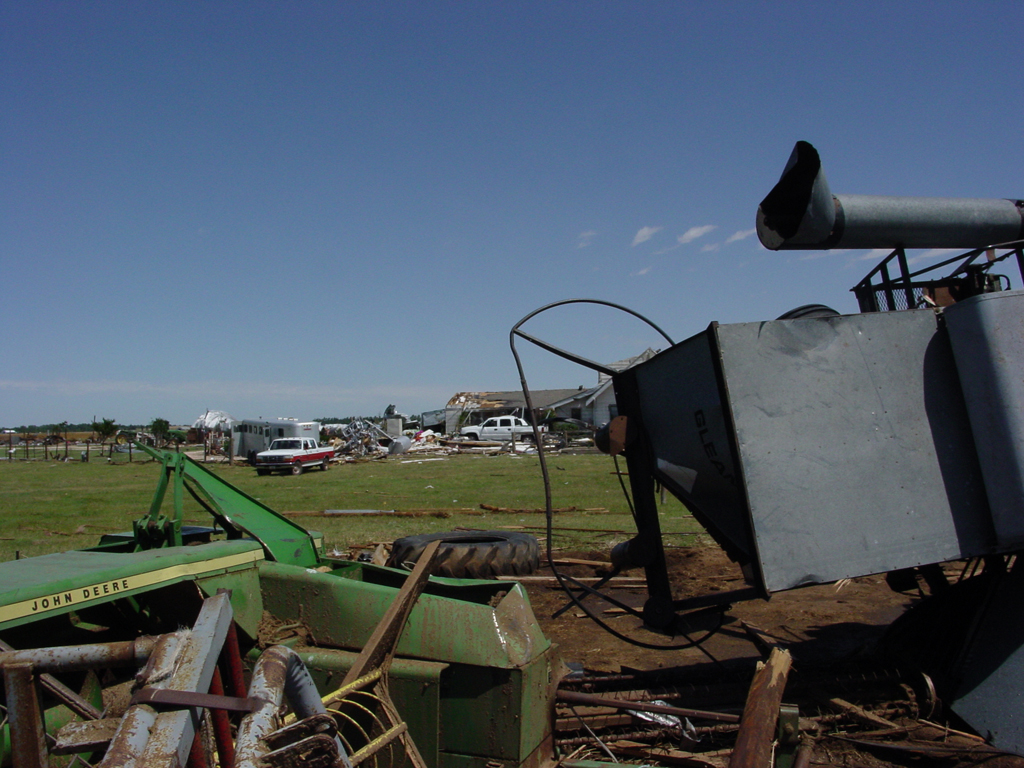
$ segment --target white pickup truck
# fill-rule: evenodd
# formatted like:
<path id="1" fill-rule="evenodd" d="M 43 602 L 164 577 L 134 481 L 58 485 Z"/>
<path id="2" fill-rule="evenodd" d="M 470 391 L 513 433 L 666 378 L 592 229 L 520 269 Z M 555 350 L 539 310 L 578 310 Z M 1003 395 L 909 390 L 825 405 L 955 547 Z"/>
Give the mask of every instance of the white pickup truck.
<path id="1" fill-rule="evenodd" d="M 513 440 L 533 440 L 534 436 L 533 426 L 521 418 L 510 416 L 491 417 L 480 424 L 461 428 L 460 435 L 464 438 L 474 441 L 496 441 L 507 442 Z M 541 433 L 546 432 L 547 426 L 540 426 Z"/>
<path id="2" fill-rule="evenodd" d="M 265 475 L 277 470 L 289 471 L 296 475 L 301 474 L 308 467 L 318 466 L 323 470 L 327 470 L 334 455 L 333 448 L 320 446 L 316 440 L 311 438 L 278 438 L 273 441 L 269 449 L 257 454 L 255 464 L 258 475 Z"/>

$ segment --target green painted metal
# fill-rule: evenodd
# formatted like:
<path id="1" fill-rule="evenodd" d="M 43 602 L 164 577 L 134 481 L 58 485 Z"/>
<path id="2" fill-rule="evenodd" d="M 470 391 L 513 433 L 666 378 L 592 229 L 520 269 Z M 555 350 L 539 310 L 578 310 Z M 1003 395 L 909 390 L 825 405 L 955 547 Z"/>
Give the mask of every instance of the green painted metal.
<path id="1" fill-rule="evenodd" d="M 264 552 L 257 542 L 245 540 L 215 542 L 196 547 L 168 547 L 131 553 L 74 551 L 0 563 L 0 629 L 18 626 L 125 598 L 131 598 L 163 586 L 247 569 L 254 570 L 255 563 L 263 560 Z"/>
<path id="2" fill-rule="evenodd" d="M 40 645 L 117 617 L 116 631 L 132 633 L 136 620 L 153 607 L 196 596 L 187 582 L 194 582 L 207 596 L 228 588 L 236 620 L 243 634 L 255 641 L 265 610 L 283 622 L 299 622 L 307 628 L 318 647 L 300 649 L 322 692 L 335 688 L 388 609 L 408 574 L 367 564 L 331 562 L 320 558 L 320 539 L 234 487 L 184 455 L 141 447 L 160 462 L 162 470 L 149 511 L 135 524 L 133 534 L 110 537 L 107 544 L 94 549 L 0 563 L 0 631 L 11 629 L 25 639 L 40 626 Z M 552 646 L 539 628 L 524 590 L 515 583 L 431 578 L 412 610 L 398 643 L 390 674 L 390 693 L 431 768 L 534 768 L 551 755 Z M 193 534 L 182 524 L 185 493 L 209 511 L 228 539 L 183 547 Z M 313 568 L 327 563 L 334 569 L 325 573 Z"/>
<path id="3" fill-rule="evenodd" d="M 523 588 L 516 583 L 432 578 L 412 610 L 396 648 L 399 655 L 445 664 L 436 716 L 419 710 L 434 704 L 423 701 L 400 710 L 404 718 L 437 717 L 437 762 L 427 761 L 438 768 L 453 768 L 491 761 L 517 766 L 550 749 L 553 645 L 541 633 Z M 337 572 L 318 573 L 264 560 L 259 566 L 265 608 L 282 621 L 300 621 L 311 628 L 318 645 L 361 649 L 393 600 L 404 574 L 364 564 L 339 568 Z M 396 580 L 396 584 L 374 583 Z"/>
<path id="4" fill-rule="evenodd" d="M 212 596 L 222 589 L 230 591 L 234 619 L 239 628 L 249 637 L 255 639 L 263 616 L 264 608 L 257 567 L 238 570 L 228 570 L 216 572 L 211 575 L 198 577 L 196 582 L 206 597 Z"/>
<path id="5" fill-rule="evenodd" d="M 524 590 L 520 584 L 509 582 L 444 580 L 431 579 L 413 609 L 397 645 L 397 654 L 441 662 L 456 661 L 482 667 L 514 668 L 523 666 L 546 651 L 551 645 L 537 623 Z M 301 621 L 317 629 L 317 642 L 336 647 L 358 649 L 363 647 L 394 598 L 396 587 L 325 573 L 316 573 L 264 560 L 259 567 L 265 608 L 283 620 Z M 377 569 L 400 581 L 404 574 L 388 569 Z M 372 574 L 374 566 L 358 563 L 360 568 Z"/>
<path id="6" fill-rule="evenodd" d="M 182 523 L 184 511 L 184 496 L 186 492 L 208 511 L 230 540 L 247 535 L 259 541 L 269 559 L 314 568 L 320 561 L 319 535 L 311 532 L 236 488 L 184 454 L 167 451 L 159 451 L 140 443 L 135 444 L 162 463 L 163 470 L 148 514 L 134 523 L 133 528 L 137 549 L 183 546 Z M 162 514 L 162 509 L 168 488 L 172 489 L 173 515 Z"/>
<path id="7" fill-rule="evenodd" d="M 440 751 L 441 720 L 440 722 L 442 678 L 449 665 L 443 663 L 397 658 L 391 664 L 388 675 L 388 689 L 392 700 L 407 725 L 419 751 L 429 766 L 445 766 Z M 358 652 L 326 648 L 299 648 L 295 649 L 321 692 L 329 692 L 338 688 L 346 674 L 358 657 Z"/>
<path id="8" fill-rule="evenodd" d="M 454 759 L 455 755 L 505 762 L 514 766 L 546 762 L 545 758 L 552 754 L 552 696 L 556 681 L 552 677 L 554 649 L 550 649 L 526 665 L 517 669 L 477 668 L 453 664 L 446 674 L 441 703 L 441 722 L 446 723 L 461 723 L 467 727 L 445 728 L 442 734 L 441 754 L 451 757 L 441 760 L 448 768 L 457 768 L 461 763 Z"/>

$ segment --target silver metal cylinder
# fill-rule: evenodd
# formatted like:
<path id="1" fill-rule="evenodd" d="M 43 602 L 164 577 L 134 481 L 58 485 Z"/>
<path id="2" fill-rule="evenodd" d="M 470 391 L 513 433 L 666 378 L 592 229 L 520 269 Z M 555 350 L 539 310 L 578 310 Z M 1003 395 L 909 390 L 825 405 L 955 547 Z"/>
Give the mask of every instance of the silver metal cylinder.
<path id="1" fill-rule="evenodd" d="M 837 196 L 831 193 L 817 150 L 807 142 L 798 141 L 779 181 L 758 207 L 756 222 L 759 239 L 766 248 L 773 250 L 824 250 L 836 248 L 876 249 L 917 248 L 953 248 L 972 249 L 1024 239 L 1024 201 L 1003 199 L 899 197 L 856 195 Z"/>

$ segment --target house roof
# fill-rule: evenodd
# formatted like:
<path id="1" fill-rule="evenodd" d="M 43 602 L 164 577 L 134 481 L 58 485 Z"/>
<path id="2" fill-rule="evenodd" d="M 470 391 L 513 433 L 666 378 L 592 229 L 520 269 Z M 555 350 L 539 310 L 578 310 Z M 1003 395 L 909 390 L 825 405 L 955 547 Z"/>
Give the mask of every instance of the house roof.
<path id="1" fill-rule="evenodd" d="M 611 377 L 605 374 L 599 374 L 599 383 L 590 389 L 574 391 L 562 400 L 551 403 L 548 407 L 555 408 L 565 406 L 572 402 L 583 401 L 584 406 L 590 406 L 607 389 L 611 386 L 612 381 Z M 643 352 L 633 357 L 607 364 L 608 367 L 618 372 L 645 361 L 656 355 L 659 351 L 648 348 Z"/>
<path id="2" fill-rule="evenodd" d="M 460 408 L 464 410 L 475 409 L 527 408 L 522 391 L 506 391 L 504 392 L 464 392 L 458 393 L 451 398 L 447 404 L 448 408 Z M 583 391 L 581 387 L 574 389 L 531 390 L 531 399 L 535 408 L 544 409 L 559 401 L 564 400 Z"/>
<path id="3" fill-rule="evenodd" d="M 461 392 L 454 395 L 447 403 L 447 408 L 467 410 L 486 409 L 526 409 L 525 399 L 521 391 L 494 391 L 492 392 Z M 531 390 L 531 396 L 534 407 L 538 409 L 548 409 L 563 406 L 574 401 L 583 400 L 588 405 L 611 384 L 611 377 L 600 373 L 597 386 L 587 389 L 580 387 L 569 389 Z M 649 359 L 657 354 L 657 350 L 648 348 L 638 355 L 608 364 L 607 367 L 618 372 Z"/>
<path id="4" fill-rule="evenodd" d="M 606 367 L 610 368 L 617 372 L 625 370 L 641 362 L 643 362 L 655 356 L 659 350 L 655 350 L 649 347 L 638 355 L 614 362 L 606 364 Z M 609 375 L 599 373 L 598 379 L 599 385 L 611 379 Z"/>

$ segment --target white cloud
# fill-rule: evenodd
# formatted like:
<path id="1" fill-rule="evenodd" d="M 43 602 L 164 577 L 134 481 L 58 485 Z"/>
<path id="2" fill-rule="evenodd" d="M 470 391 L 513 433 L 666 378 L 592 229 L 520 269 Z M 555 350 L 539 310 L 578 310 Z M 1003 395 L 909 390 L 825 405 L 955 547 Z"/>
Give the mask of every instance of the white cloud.
<path id="1" fill-rule="evenodd" d="M 632 276 L 642 276 L 648 274 L 651 269 L 650 265 L 630 274 Z"/>
<path id="2" fill-rule="evenodd" d="M 725 242 L 728 243 L 736 242 L 747 238 L 756 233 L 756 229 L 751 229 L 745 230 L 738 231 L 729 236 Z"/>
<path id="3" fill-rule="evenodd" d="M 681 244 L 685 244 L 693 241 L 709 233 L 717 228 L 715 225 L 705 225 L 697 227 L 693 227 L 688 230 L 682 235 L 678 236 L 677 241 Z"/>
<path id="4" fill-rule="evenodd" d="M 633 247 L 649 240 L 657 233 L 664 228 L 659 226 L 655 227 L 645 226 L 640 229 L 636 234 L 632 242 Z"/>
<path id="5" fill-rule="evenodd" d="M 720 249 L 720 244 L 716 243 L 710 243 L 703 246 L 701 250 L 703 252 L 711 252 L 716 251 Z"/>
<path id="6" fill-rule="evenodd" d="M 893 251 L 890 249 L 873 249 L 861 256 L 855 258 L 854 261 L 879 261 L 889 255 Z"/>
<path id="7" fill-rule="evenodd" d="M 948 249 L 936 248 L 927 250 L 908 259 L 908 264 L 915 264 L 923 261 L 935 259 L 947 259 L 965 252 L 960 249 Z"/>
<path id="8" fill-rule="evenodd" d="M 598 233 L 595 231 L 591 230 L 580 233 L 577 239 L 577 248 L 584 248 L 589 246 Z"/>

